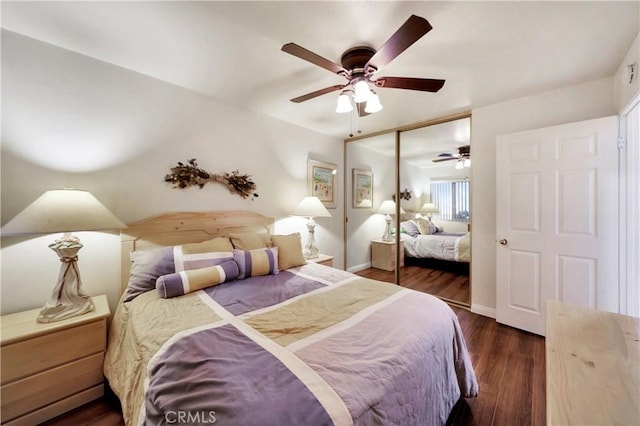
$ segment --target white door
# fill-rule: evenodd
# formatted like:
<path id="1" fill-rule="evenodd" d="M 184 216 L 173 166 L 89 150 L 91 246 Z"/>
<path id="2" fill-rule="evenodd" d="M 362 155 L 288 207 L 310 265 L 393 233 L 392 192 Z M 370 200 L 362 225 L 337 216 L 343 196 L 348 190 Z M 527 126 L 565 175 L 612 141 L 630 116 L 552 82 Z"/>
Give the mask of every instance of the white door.
<path id="1" fill-rule="evenodd" d="M 501 136 L 497 140 L 496 176 L 497 180 L 497 321 L 541 335 L 545 334 L 546 300 L 557 300 L 576 305 L 615 312 L 619 312 L 618 251 L 618 160 L 617 142 L 618 118 L 613 116 Z"/>
<path id="2" fill-rule="evenodd" d="M 621 150 L 620 161 L 621 170 L 620 195 L 620 258 L 620 312 L 627 315 L 640 317 L 640 95 L 621 113 L 620 124 L 620 133 L 626 139 L 625 149 Z"/>

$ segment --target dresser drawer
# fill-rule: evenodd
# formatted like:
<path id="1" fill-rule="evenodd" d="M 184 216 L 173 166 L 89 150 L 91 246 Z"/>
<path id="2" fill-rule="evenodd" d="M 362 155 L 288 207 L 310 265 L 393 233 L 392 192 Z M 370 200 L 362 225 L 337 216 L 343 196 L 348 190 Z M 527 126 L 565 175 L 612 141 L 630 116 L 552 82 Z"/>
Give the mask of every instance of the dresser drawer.
<path id="1" fill-rule="evenodd" d="M 37 337 L 5 346 L 0 349 L 0 356 L 2 360 L 1 381 L 3 385 L 28 376 L 105 350 L 106 319 L 97 321 Z"/>
<path id="2" fill-rule="evenodd" d="M 11 420 L 28 412 L 66 398 L 81 391 L 103 383 L 103 352 L 81 359 L 52 369 L 2 386 L 0 392 L 2 416 L 3 422 Z"/>

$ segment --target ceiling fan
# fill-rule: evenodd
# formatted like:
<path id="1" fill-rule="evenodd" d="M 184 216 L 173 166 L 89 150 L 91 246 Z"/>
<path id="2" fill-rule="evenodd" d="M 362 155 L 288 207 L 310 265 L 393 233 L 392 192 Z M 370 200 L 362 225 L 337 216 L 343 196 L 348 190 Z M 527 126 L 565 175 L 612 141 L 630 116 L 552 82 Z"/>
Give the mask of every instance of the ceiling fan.
<path id="1" fill-rule="evenodd" d="M 470 145 L 465 145 L 458 147 L 458 153 L 456 154 L 446 152 L 438 155 L 438 158 L 431 161 L 435 163 L 454 160 L 459 161 L 456 165 L 457 168 L 469 167 L 470 163 Z M 459 163 L 462 167 L 457 167 Z"/>
<path id="2" fill-rule="evenodd" d="M 282 46 L 281 50 L 346 78 L 347 83 L 334 85 L 291 99 L 292 102 L 300 103 L 334 91 L 342 90 L 338 103 L 337 112 L 348 112 L 352 110 L 349 98 L 351 96 L 356 104 L 360 116 L 379 111 L 382 107 L 376 94 L 370 89 L 369 84 L 379 88 L 389 88 L 436 92 L 443 87 L 445 80 L 404 77 L 376 77 L 375 73 L 382 67 L 384 67 L 433 28 L 426 19 L 413 15 L 383 44 L 379 51 L 367 46 L 359 46 L 349 49 L 343 53 L 339 65 L 304 48 L 294 43 L 288 43 Z"/>

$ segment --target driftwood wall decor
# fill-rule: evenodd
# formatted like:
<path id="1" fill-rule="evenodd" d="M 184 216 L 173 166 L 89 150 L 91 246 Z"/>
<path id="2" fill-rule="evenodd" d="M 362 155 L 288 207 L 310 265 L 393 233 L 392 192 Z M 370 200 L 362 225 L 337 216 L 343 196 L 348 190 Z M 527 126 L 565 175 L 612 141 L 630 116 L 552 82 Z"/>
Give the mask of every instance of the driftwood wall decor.
<path id="1" fill-rule="evenodd" d="M 238 170 L 233 171 L 229 173 L 226 172 L 221 174 L 214 173 L 210 173 L 199 167 L 196 159 L 189 159 L 186 164 L 178 161 L 178 165 L 171 168 L 170 173 L 165 176 L 165 182 L 172 183 L 175 188 L 184 188 L 197 186 L 201 189 L 206 183 L 213 182 L 220 183 L 228 187 L 229 191 L 242 197 L 254 199 L 259 196 L 256 192 L 256 185 L 252 180 L 250 175 L 240 174 Z"/>

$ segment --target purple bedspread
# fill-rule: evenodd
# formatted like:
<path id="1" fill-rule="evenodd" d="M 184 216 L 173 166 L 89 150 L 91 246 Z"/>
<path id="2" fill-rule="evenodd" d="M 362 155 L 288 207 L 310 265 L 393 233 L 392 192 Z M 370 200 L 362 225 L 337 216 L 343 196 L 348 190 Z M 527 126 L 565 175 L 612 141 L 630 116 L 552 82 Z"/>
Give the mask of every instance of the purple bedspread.
<path id="1" fill-rule="evenodd" d="M 456 316 L 448 306 L 437 298 L 394 285 L 370 280 L 320 265 L 307 265 L 275 275 L 228 283 L 172 299 L 163 299 L 145 294 L 119 307 L 113 322 L 109 348 L 105 362 L 105 374 L 121 399 L 127 424 L 176 424 L 181 419 L 191 424 L 250 425 L 442 425 L 458 398 L 477 395 L 478 386 Z"/>

